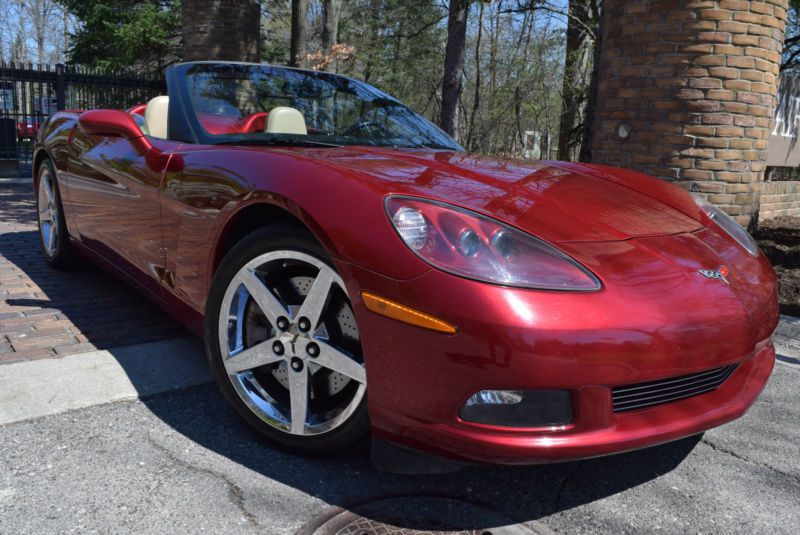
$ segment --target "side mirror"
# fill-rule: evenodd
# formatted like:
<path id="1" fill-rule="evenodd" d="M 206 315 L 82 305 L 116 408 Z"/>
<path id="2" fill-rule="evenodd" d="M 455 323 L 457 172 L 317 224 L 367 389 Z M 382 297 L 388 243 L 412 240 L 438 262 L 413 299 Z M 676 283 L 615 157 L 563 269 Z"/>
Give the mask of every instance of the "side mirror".
<path id="1" fill-rule="evenodd" d="M 82 130 L 90 134 L 120 137 L 131 140 L 142 137 L 143 133 L 131 115 L 121 110 L 104 109 L 87 111 L 79 115 L 79 124 Z"/>
<path id="2" fill-rule="evenodd" d="M 129 140 L 140 154 L 147 154 L 154 148 L 130 114 L 124 111 L 110 109 L 89 110 L 79 115 L 79 124 L 81 129 L 89 134 L 119 137 Z"/>
<path id="3" fill-rule="evenodd" d="M 179 172 L 183 170 L 184 165 L 183 156 L 164 152 L 152 144 L 139 127 L 134 118 L 126 111 L 106 109 L 108 110 L 93 110 L 82 113 L 79 118 L 79 124 L 81 129 L 88 134 L 119 137 L 128 140 L 136 152 L 144 157 L 148 167 L 154 172 L 162 172 L 166 171 Z"/>

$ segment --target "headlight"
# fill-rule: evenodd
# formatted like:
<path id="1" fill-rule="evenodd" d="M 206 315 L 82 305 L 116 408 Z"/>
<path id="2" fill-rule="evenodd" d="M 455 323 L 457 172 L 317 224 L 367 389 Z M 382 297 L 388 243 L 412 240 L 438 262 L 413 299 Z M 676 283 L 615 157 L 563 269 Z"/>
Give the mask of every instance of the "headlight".
<path id="1" fill-rule="evenodd" d="M 530 235 L 492 219 L 470 211 L 442 203 L 413 197 L 391 196 L 386 199 L 387 212 L 395 229 L 405 244 L 424 261 L 445 272 L 480 281 L 516 287 L 555 290 L 592 291 L 601 289 L 601 283 L 591 272 L 557 249 Z"/>
<path id="2" fill-rule="evenodd" d="M 757 256 L 759 250 L 756 242 L 752 236 L 721 209 L 710 203 L 700 196 L 694 195 L 694 199 L 696 203 L 706 214 L 709 218 L 713 221 L 753 256 Z"/>

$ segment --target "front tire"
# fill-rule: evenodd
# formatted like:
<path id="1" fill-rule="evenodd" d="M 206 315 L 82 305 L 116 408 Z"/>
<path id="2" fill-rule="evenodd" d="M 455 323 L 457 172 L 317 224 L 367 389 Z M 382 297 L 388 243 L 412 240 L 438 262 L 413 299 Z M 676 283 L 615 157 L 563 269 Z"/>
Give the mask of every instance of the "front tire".
<path id="1" fill-rule="evenodd" d="M 313 455 L 334 454 L 349 450 L 365 441 L 369 433 L 366 399 L 366 376 L 359 335 L 349 298 L 343 283 L 324 251 L 305 231 L 292 226 L 278 225 L 253 232 L 236 245 L 224 258 L 213 281 L 206 307 L 205 324 L 206 349 L 214 378 L 226 399 L 249 425 L 276 444 L 294 452 Z"/>

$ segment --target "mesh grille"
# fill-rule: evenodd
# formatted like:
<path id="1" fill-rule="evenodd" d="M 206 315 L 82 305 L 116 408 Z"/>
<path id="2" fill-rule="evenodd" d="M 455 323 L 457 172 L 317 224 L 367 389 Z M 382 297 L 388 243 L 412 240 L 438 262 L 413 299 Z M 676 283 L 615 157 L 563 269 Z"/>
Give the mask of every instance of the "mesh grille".
<path id="1" fill-rule="evenodd" d="M 715 390 L 734 372 L 738 364 L 729 365 L 689 375 L 642 383 L 615 387 L 612 391 L 613 404 L 614 412 L 623 412 L 666 403 L 695 396 Z"/>

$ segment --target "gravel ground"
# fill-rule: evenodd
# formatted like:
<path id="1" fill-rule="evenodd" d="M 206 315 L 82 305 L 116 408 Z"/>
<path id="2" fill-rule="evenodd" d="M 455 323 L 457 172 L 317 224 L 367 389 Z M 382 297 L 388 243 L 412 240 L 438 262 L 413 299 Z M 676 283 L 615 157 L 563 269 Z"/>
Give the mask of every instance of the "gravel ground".
<path id="1" fill-rule="evenodd" d="M 766 220 L 761 222 L 755 236 L 761 248 L 772 263 L 779 281 L 779 291 L 782 313 L 794 316 L 800 316 L 800 217 L 783 216 L 774 219 Z"/>

